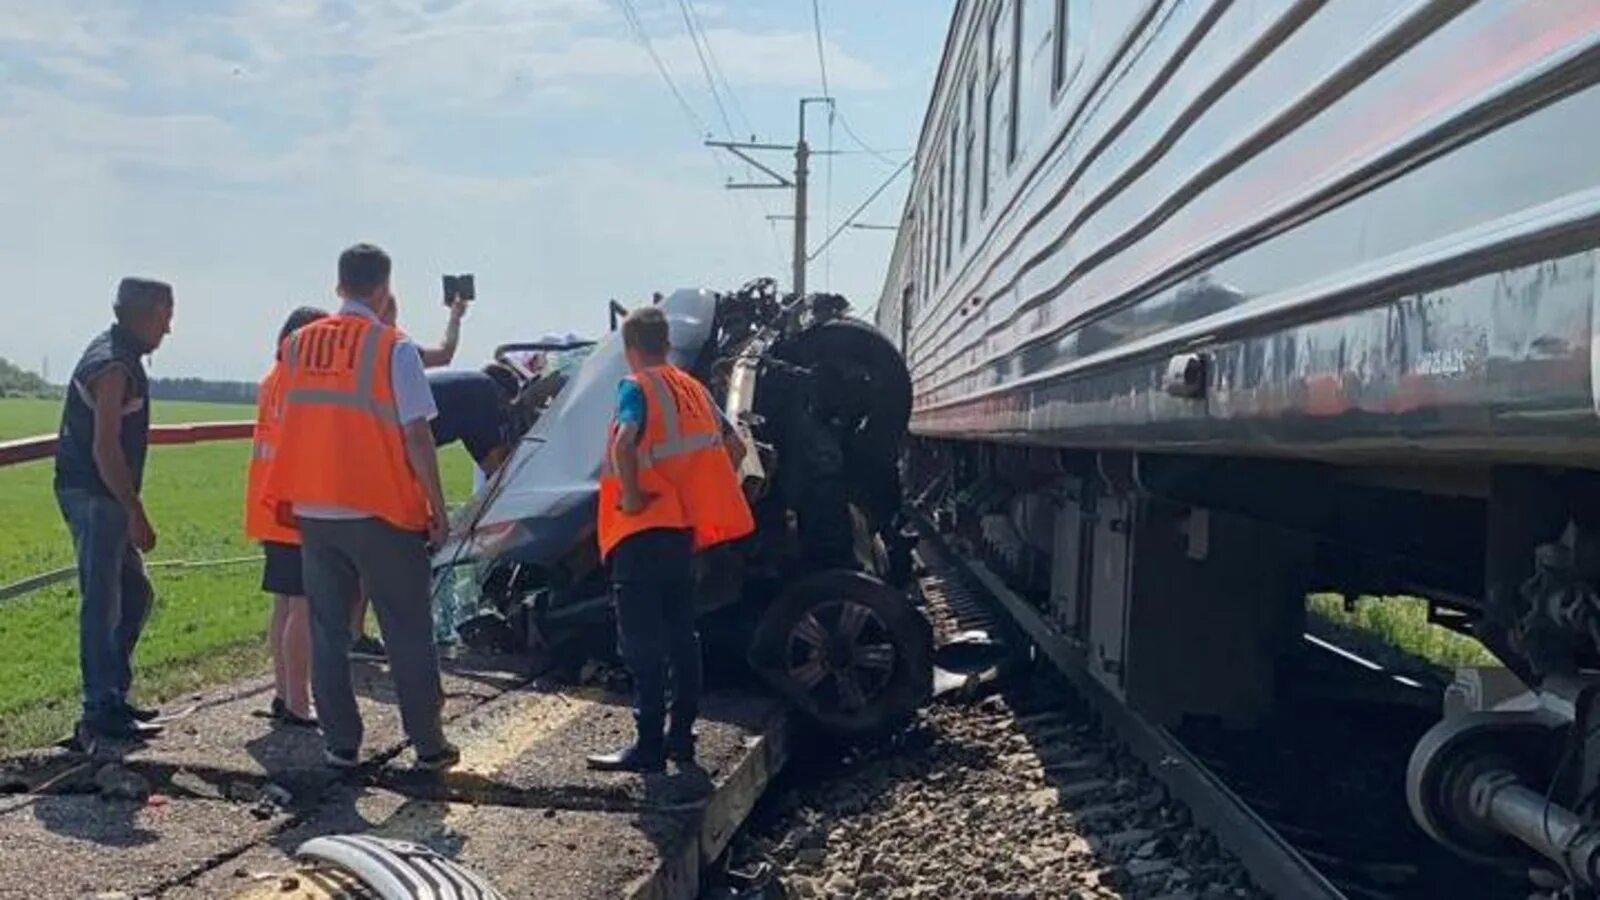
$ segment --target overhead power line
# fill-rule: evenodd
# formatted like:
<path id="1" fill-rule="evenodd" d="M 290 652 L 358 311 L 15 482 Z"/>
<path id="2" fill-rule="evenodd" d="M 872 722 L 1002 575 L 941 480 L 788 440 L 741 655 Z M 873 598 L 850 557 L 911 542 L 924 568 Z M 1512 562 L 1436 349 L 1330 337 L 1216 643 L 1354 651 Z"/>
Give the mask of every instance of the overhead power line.
<path id="1" fill-rule="evenodd" d="M 703 136 L 707 130 L 704 122 L 688 102 L 654 47 L 638 16 L 632 0 L 620 0 L 622 10 L 636 36 L 652 60 L 656 69 L 699 136 Z"/>
<path id="2" fill-rule="evenodd" d="M 666 65 L 657 52 L 631 0 L 620 0 L 620 6 L 625 18 L 640 44 L 651 58 L 657 71 L 673 96 L 695 134 L 697 141 L 702 140 L 711 130 L 686 99 Z M 725 182 L 731 181 L 731 177 L 722 160 L 714 151 L 708 151 Z M 728 197 L 727 202 L 731 220 L 739 219 L 740 213 L 733 200 Z M 772 237 L 774 251 L 781 261 L 783 254 L 774 233 Z M 737 221 L 730 221 L 730 225 L 738 232 Z"/>
<path id="3" fill-rule="evenodd" d="M 831 96 L 828 80 L 824 51 L 822 26 L 820 15 L 819 0 L 812 0 L 815 39 L 823 92 L 824 96 Z"/>
<path id="4" fill-rule="evenodd" d="M 716 106 L 727 137 L 731 140 L 734 136 L 727 110 L 722 101 L 724 96 L 753 138 L 754 129 L 746 116 L 734 90 L 722 70 L 708 35 L 701 23 L 691 0 L 679 0 L 679 6 L 684 18 L 686 28 L 696 51 L 708 89 Z M 769 218 L 769 234 L 774 252 L 781 264 L 784 252 Z M 753 201 L 758 208 L 756 213 L 771 216 L 765 199 Z M 720 157 L 713 153 L 725 182 L 731 181 Z M 722 88 L 720 92 L 717 87 L 719 80 Z"/>
<path id="5" fill-rule="evenodd" d="M 753 139 L 755 130 L 744 110 L 731 84 L 723 71 L 708 32 L 701 22 L 693 0 L 684 0 L 694 30 L 698 32 L 713 71 L 729 104 L 748 135 Z"/>
<path id="6" fill-rule="evenodd" d="M 686 0 L 678 0 L 678 4 L 684 20 L 685 26 L 699 62 L 708 90 L 717 109 L 727 137 L 732 140 L 734 136 L 733 127 L 721 97 L 706 54 L 701 45 L 701 36 L 692 17 Z"/>
<path id="7" fill-rule="evenodd" d="M 839 124 L 855 144 L 864 152 L 873 156 L 887 165 L 898 165 L 897 161 L 889 156 L 883 151 L 876 149 L 869 145 L 858 136 L 841 110 L 838 114 Z"/>
<path id="8" fill-rule="evenodd" d="M 834 179 L 833 175 L 834 137 L 834 126 L 838 106 L 833 102 L 827 72 L 823 34 L 820 12 L 820 0 L 812 0 L 814 32 L 823 96 L 829 99 L 828 125 L 826 151 L 826 182 L 824 200 L 824 226 L 831 231 L 833 226 L 832 204 Z M 831 291 L 831 252 L 826 258 L 824 273 L 824 280 Z"/>
<path id="9" fill-rule="evenodd" d="M 828 248 L 835 239 L 853 223 L 890 185 L 903 172 L 909 167 L 912 160 L 908 159 L 903 162 L 838 226 L 829 235 L 822 245 L 806 257 L 808 261 L 813 260 Z"/>
<path id="10" fill-rule="evenodd" d="M 813 14 L 814 34 L 822 86 L 824 96 L 832 96 L 827 73 L 823 29 L 820 13 L 820 0 L 812 0 Z M 888 165 L 897 165 L 897 161 L 868 144 L 855 132 L 842 112 L 835 107 L 831 117 L 837 117 L 839 124 L 854 143 L 864 151 Z M 832 124 L 830 117 L 830 129 Z"/>

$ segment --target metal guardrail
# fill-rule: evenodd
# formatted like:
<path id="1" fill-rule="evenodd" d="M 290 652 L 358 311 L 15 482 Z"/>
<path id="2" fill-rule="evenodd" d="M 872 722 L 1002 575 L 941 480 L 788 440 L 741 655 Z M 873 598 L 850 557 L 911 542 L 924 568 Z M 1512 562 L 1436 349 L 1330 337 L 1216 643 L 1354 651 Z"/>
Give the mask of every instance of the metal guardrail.
<path id="1" fill-rule="evenodd" d="M 150 429 L 150 444 L 155 445 L 175 445 L 246 439 L 253 435 L 254 423 L 249 421 L 232 421 L 169 425 L 153 425 Z M 53 457 L 58 446 L 58 436 L 52 434 L 0 442 L 0 468 Z M 0 603 L 73 577 L 76 573 L 76 567 L 64 567 L 28 577 L 0 587 Z M 190 561 L 184 560 L 167 560 L 146 563 L 148 568 L 198 568 L 237 564 L 260 559 L 259 555 L 215 560 Z"/>
<path id="2" fill-rule="evenodd" d="M 76 576 L 78 568 L 69 566 L 32 576 L 0 587 L 0 603 L 4 602 Z M 211 560 L 169 560 L 147 561 L 145 565 L 146 570 L 178 569 L 200 569 L 227 566 L 262 561 L 262 554 L 234 557 Z"/>
<path id="3" fill-rule="evenodd" d="M 253 434 L 254 423 L 247 421 L 233 421 L 170 425 L 155 425 L 150 428 L 150 443 L 154 445 L 175 445 L 250 438 Z M 58 435 L 51 434 L 0 442 L 0 467 L 49 458 L 55 454 L 58 444 Z"/>

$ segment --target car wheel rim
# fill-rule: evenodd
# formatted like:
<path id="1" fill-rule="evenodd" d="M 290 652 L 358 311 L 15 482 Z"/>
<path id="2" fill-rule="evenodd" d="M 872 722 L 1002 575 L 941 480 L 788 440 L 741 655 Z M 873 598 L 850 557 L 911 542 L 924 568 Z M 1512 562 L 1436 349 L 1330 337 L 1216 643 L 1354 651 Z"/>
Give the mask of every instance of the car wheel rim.
<path id="1" fill-rule="evenodd" d="M 852 601 L 844 600 L 824 603 L 809 608 L 790 630 L 787 643 L 787 666 L 789 679 L 824 712 L 856 713 L 867 707 L 889 687 L 895 666 L 896 653 L 890 629 L 871 607 Z"/>

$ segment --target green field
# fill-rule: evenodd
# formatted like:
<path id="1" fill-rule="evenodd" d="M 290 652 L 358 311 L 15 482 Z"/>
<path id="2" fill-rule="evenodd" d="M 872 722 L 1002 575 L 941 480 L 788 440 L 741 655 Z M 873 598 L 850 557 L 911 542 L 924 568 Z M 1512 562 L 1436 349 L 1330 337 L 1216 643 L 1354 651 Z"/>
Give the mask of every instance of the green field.
<path id="1" fill-rule="evenodd" d="M 1448 669 L 1460 666 L 1490 666 L 1498 664 L 1498 660 L 1476 640 L 1429 621 L 1429 606 L 1426 600 L 1410 597 L 1363 597 L 1356 600 L 1353 609 L 1347 609 L 1342 596 L 1319 594 L 1308 597 L 1308 613 L 1347 633 L 1370 636 L 1375 642 L 1372 649 L 1390 648 L 1417 660 Z"/>
<path id="2" fill-rule="evenodd" d="M 259 588 L 258 563 L 211 568 L 152 570 L 158 602 L 137 654 L 137 692 L 145 702 L 160 702 L 196 688 L 263 669 L 266 659 L 262 641 L 269 604 Z M 0 657 L 0 751 L 43 743 L 64 734 L 75 716 L 79 690 L 76 639 L 76 590 L 69 581 L 11 601 L 0 601 L 0 645 L 11 649 Z M 142 495 L 160 540 L 149 560 L 205 561 L 255 555 L 256 549 L 242 535 L 242 506 L 249 445 L 244 440 L 151 448 Z M 0 470 L 0 565 L 0 585 L 73 563 L 71 543 L 50 488 L 52 465 L 47 459 Z M 55 431 L 59 401 L 0 399 L 0 440 Z M 155 401 L 155 421 L 168 423 L 253 419 L 254 409 L 246 406 Z M 458 446 L 441 452 L 447 494 L 453 499 L 465 497 L 471 490 L 471 461 Z"/>

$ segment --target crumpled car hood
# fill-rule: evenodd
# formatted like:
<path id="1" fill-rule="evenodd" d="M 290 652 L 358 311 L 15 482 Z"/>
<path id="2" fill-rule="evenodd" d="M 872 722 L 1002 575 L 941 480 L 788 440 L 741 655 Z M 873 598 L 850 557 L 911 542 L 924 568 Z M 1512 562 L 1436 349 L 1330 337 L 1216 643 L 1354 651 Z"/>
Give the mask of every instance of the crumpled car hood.
<path id="1" fill-rule="evenodd" d="M 605 451 L 618 383 L 628 372 L 619 332 L 605 335 L 498 472 L 454 519 L 449 540 L 434 556 L 434 567 L 504 558 L 536 565 L 551 565 L 584 541 L 594 540 L 599 468 Z M 683 289 L 675 292 L 659 304 L 669 318 L 673 363 L 689 368 L 711 335 L 717 296 L 705 289 Z"/>

